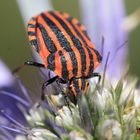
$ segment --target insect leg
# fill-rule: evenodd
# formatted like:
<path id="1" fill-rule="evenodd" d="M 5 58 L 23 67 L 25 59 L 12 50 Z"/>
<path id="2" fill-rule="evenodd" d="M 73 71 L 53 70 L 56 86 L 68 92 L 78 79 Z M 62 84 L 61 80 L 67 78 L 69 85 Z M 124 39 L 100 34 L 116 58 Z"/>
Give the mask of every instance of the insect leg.
<path id="1" fill-rule="evenodd" d="M 26 62 L 12 71 L 13 74 L 19 72 L 23 67 L 28 66 L 33 66 L 41 68 L 41 67 L 45 68 L 45 65 L 43 64 L 31 61 L 26 61 Z"/>
<path id="2" fill-rule="evenodd" d="M 41 94 L 41 98 L 44 102 L 45 98 L 45 94 L 44 91 L 45 87 L 52 83 L 56 81 L 56 79 L 60 78 L 57 76 L 54 77 L 44 82 L 42 86 Z"/>
<path id="3" fill-rule="evenodd" d="M 66 94 L 60 86 L 59 83 L 65 84 L 68 83 L 64 80 L 60 78 L 56 81 L 61 92 L 61 96 L 62 94 L 65 100 L 65 102 L 69 109 L 72 114 L 72 111 L 69 104 L 69 100 L 67 95 Z"/>
<path id="4" fill-rule="evenodd" d="M 58 78 L 57 82 L 58 82 L 62 84 L 67 84 L 67 81 L 64 80 L 60 78 Z"/>
<path id="5" fill-rule="evenodd" d="M 98 83 L 100 83 L 101 79 L 101 75 L 98 73 L 92 73 L 89 77 L 85 77 L 83 78 L 88 79 L 94 77 L 98 77 L 99 79 L 98 78 Z"/>

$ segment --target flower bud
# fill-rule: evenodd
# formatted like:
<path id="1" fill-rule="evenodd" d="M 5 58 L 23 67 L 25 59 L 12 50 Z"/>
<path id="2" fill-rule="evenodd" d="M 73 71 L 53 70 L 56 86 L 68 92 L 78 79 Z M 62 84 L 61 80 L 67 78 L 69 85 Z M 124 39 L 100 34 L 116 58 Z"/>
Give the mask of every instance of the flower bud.
<path id="1" fill-rule="evenodd" d="M 122 132 L 120 123 L 118 121 L 111 119 L 103 121 L 103 123 L 99 124 L 98 127 L 97 132 L 98 130 L 97 134 L 98 132 L 98 138 L 99 136 L 101 140 L 120 140 L 122 135 Z"/>

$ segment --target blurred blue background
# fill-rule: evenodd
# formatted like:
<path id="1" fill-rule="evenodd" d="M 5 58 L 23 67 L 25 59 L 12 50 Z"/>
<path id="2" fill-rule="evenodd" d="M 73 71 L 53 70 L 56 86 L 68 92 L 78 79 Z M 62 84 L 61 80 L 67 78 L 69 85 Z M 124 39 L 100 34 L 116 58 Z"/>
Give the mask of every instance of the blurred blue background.
<path id="1" fill-rule="evenodd" d="M 19 9 L 17 5 L 16 0 L 1 0 L 0 3 L 0 18 L 1 16 L 0 23 L 0 58 L 11 68 L 9 69 L 13 69 L 15 68 L 25 61 L 31 59 L 31 52 L 29 46 L 25 28 Z M 140 77 L 140 61 L 139 63 L 140 57 L 140 26 L 138 26 L 134 31 L 130 33 L 129 42 L 129 50 L 128 61 L 130 64 L 130 68 L 132 73 Z M 69 0 L 71 1 L 65 0 L 51 0 L 53 6 L 55 10 L 64 11 L 69 13 L 75 17 L 76 17 L 80 19 L 79 7 L 78 0 Z M 127 14 L 130 14 L 138 8 L 140 7 L 140 0 L 134 0 L 136 1 L 129 0 L 125 0 L 125 3 Z M 26 69 L 21 71 L 23 72 L 20 72 L 21 77 L 26 80 L 27 83 L 31 82 L 29 78 L 32 74 L 33 73 L 28 71 L 31 71 Z M 33 71 L 35 70 L 36 71 L 34 68 Z"/>

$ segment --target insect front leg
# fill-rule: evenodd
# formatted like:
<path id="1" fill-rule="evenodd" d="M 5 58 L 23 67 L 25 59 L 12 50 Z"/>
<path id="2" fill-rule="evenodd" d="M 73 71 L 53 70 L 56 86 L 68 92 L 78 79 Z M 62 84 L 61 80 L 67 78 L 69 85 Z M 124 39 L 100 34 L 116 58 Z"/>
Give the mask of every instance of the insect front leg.
<path id="1" fill-rule="evenodd" d="M 56 81 L 56 79 L 60 78 L 57 76 L 54 77 L 46 81 L 42 84 L 41 97 L 42 101 L 46 100 L 45 99 L 45 95 L 44 91 L 45 87 L 46 87 Z"/>
<path id="2" fill-rule="evenodd" d="M 43 64 L 31 61 L 25 61 L 27 62 L 23 62 L 25 63 L 23 64 L 12 71 L 13 74 L 19 72 L 23 67 L 28 66 L 32 66 L 40 68 L 45 68 L 45 65 Z"/>
<path id="3" fill-rule="evenodd" d="M 69 104 L 69 98 L 68 97 L 59 84 L 59 83 L 63 84 L 67 84 L 68 83 L 64 80 L 60 78 L 59 77 L 56 81 L 60 90 L 61 94 L 61 96 L 62 94 L 65 100 L 65 102 L 72 114 L 72 111 Z"/>

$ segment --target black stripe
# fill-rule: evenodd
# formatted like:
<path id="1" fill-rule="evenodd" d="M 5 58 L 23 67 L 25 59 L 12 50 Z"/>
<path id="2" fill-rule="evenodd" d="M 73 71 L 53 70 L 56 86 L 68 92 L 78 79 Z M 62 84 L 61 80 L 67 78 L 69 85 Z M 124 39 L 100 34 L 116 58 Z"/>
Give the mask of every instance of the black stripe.
<path id="1" fill-rule="evenodd" d="M 36 49 L 37 53 L 38 52 L 40 51 L 40 47 L 37 39 L 33 39 L 35 40 L 31 40 L 30 43 L 31 46 L 34 45 Z"/>
<path id="2" fill-rule="evenodd" d="M 32 17 L 31 20 L 35 21 L 36 19 L 36 17 Z"/>
<path id="3" fill-rule="evenodd" d="M 83 30 L 84 35 L 86 36 L 89 41 L 91 41 L 91 39 L 90 39 L 86 30 Z"/>
<path id="4" fill-rule="evenodd" d="M 90 39 L 88 35 L 86 30 L 82 30 L 80 29 L 87 38 L 90 42 Z M 77 25 L 79 28 L 83 25 L 79 22 L 78 21 Z"/>
<path id="5" fill-rule="evenodd" d="M 55 53 L 51 54 L 47 57 L 47 59 L 48 64 L 47 68 L 53 71 L 55 70 Z"/>
<path id="6" fill-rule="evenodd" d="M 60 56 L 62 67 L 62 72 L 63 78 L 64 80 L 68 80 L 69 73 L 67 67 L 67 61 L 61 50 L 59 51 L 58 52 L 59 56 Z"/>
<path id="7" fill-rule="evenodd" d="M 73 18 L 74 17 L 68 17 L 67 20 L 71 25 L 77 34 L 86 45 L 87 45 L 87 43 L 79 32 L 75 27 L 72 22 Z"/>
<path id="8" fill-rule="evenodd" d="M 46 15 L 42 13 L 41 15 L 44 20 L 46 23 L 46 24 L 50 25 L 49 26 L 55 34 L 57 38 L 58 39 L 60 44 L 62 47 L 62 49 L 71 49 L 70 43 L 68 41 L 63 34 L 58 28 L 56 24 L 49 19 Z"/>
<path id="9" fill-rule="evenodd" d="M 48 51 L 51 53 L 55 53 L 57 51 L 56 47 L 54 43 L 51 39 L 51 37 L 50 37 L 45 29 L 42 24 L 38 24 L 37 27 L 39 27 L 40 30 L 42 34 L 44 42 Z"/>
<path id="10" fill-rule="evenodd" d="M 82 83 L 81 89 L 84 90 L 86 85 L 86 83 L 85 79 L 81 79 Z"/>
<path id="11" fill-rule="evenodd" d="M 31 36 L 36 36 L 36 33 L 31 31 L 28 31 L 28 35 Z"/>
<path id="12" fill-rule="evenodd" d="M 84 47 L 87 49 L 89 55 L 90 61 L 90 63 L 88 75 L 92 73 L 93 73 L 94 66 L 94 62 L 92 53 L 90 49 L 89 49 L 87 44 L 85 40 L 83 38 L 79 32 L 75 27 L 72 22 L 72 19 L 74 18 L 70 17 L 68 18 L 67 19 L 75 31 L 78 36 L 84 41 L 85 45 Z M 88 64 L 87 63 L 87 65 L 88 65 Z"/>
<path id="13" fill-rule="evenodd" d="M 80 41 L 73 35 L 71 31 L 65 23 L 65 22 L 52 12 L 50 13 L 57 21 L 58 19 L 58 21 L 62 26 L 68 34 L 73 42 L 75 46 L 79 51 L 81 55 L 82 69 L 81 71 L 83 75 L 86 69 L 86 57 L 85 52 L 82 46 Z M 77 69 L 78 65 L 76 65 L 78 64 L 74 65 L 74 70 L 75 68 L 77 73 L 78 69 L 78 67 Z"/>
<path id="14" fill-rule="evenodd" d="M 98 51 L 93 48 L 92 49 L 95 53 L 97 57 L 98 62 L 100 63 L 102 61 L 102 57 L 99 53 Z"/>
<path id="15" fill-rule="evenodd" d="M 40 46 L 38 41 L 38 37 L 36 36 L 36 32 L 30 31 L 28 31 L 28 36 L 34 36 L 37 38 L 29 41 L 31 42 L 29 42 L 32 47 L 32 45 L 35 46 L 37 52 L 41 51 L 40 50 Z M 36 23 L 32 24 L 29 23 L 28 25 L 28 29 L 31 28 L 36 28 Z M 36 21 L 36 18 L 34 17 L 32 18 L 31 19 L 31 20 Z M 30 21 L 29 20 L 29 22 L 30 22 Z"/>
<path id="16" fill-rule="evenodd" d="M 78 79 L 74 79 L 73 82 L 73 86 L 77 95 L 78 95 L 78 94 L 80 91 L 78 81 Z"/>
<path id="17" fill-rule="evenodd" d="M 81 24 L 79 21 L 77 24 L 80 28 Z"/>
<path id="18" fill-rule="evenodd" d="M 76 59 L 77 60 L 75 55 L 72 49 L 71 48 L 70 43 L 69 42 L 57 26 L 58 25 L 54 25 L 56 24 L 52 22 L 48 17 L 43 14 L 42 13 L 42 17 L 44 20 L 49 26 L 55 34 L 60 44 L 64 50 L 66 50 L 69 54 L 71 59 L 75 60 L 73 61 L 72 60 L 73 70 L 73 74 L 76 75 L 78 70 L 77 63 Z"/>
<path id="19" fill-rule="evenodd" d="M 87 50 L 89 54 L 90 62 L 89 69 L 88 76 L 92 74 L 94 69 L 94 58 L 90 49 L 91 48 L 85 47 Z"/>
<path id="20" fill-rule="evenodd" d="M 28 28 L 35 28 L 36 26 L 36 24 L 28 24 Z"/>
<path id="21" fill-rule="evenodd" d="M 84 45 L 85 49 L 87 49 L 90 61 L 89 70 L 88 75 L 92 73 L 93 73 L 94 65 L 94 59 L 91 51 L 89 47 L 88 49 L 88 46 L 85 45 L 85 47 Z M 85 53 L 81 52 L 81 57 L 85 59 L 81 59 L 83 60 L 82 63 L 82 67 L 83 69 L 83 65 L 85 70 L 87 68 L 85 67 L 89 64 L 86 64 L 86 58 Z M 78 42 L 78 41 L 77 40 L 77 42 Z M 80 42 L 80 41 L 79 40 L 79 42 Z"/>
<path id="22" fill-rule="evenodd" d="M 81 60 L 82 66 L 81 73 L 84 75 L 86 68 L 86 55 L 81 43 L 74 35 L 72 38 L 72 42 L 73 41 L 75 46 L 78 50 L 79 51 L 81 56 Z"/>

